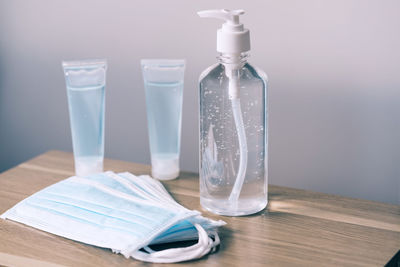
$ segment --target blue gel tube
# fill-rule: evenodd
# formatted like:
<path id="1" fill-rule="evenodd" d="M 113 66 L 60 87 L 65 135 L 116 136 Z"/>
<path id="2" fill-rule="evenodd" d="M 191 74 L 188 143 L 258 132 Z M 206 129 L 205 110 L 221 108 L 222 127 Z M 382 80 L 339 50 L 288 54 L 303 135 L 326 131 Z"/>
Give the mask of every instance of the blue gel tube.
<path id="1" fill-rule="evenodd" d="M 173 179 L 179 176 L 179 165 L 180 143 L 181 129 L 182 107 L 185 60 L 151 59 L 144 59 L 141 62 L 146 98 L 146 102 L 148 126 L 150 146 L 152 170 L 152 177 L 162 180 L 168 180 Z"/>
<path id="2" fill-rule="evenodd" d="M 106 60 L 86 60 L 82 61 L 63 61 L 62 64 L 64 71 L 67 90 L 70 120 L 75 166 L 75 171 L 77 176 L 84 176 L 103 171 L 104 147 L 104 123 L 106 71 L 107 65 Z"/>

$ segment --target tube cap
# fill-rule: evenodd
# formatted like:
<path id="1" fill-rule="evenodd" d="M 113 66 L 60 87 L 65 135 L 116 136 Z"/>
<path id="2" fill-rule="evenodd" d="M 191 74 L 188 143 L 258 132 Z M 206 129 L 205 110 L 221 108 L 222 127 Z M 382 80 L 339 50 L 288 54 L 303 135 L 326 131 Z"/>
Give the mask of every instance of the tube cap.
<path id="1" fill-rule="evenodd" d="M 151 159 L 152 171 L 152 177 L 161 180 L 171 180 L 177 178 L 179 175 L 180 170 L 179 167 L 179 158 L 162 158 L 152 157 Z"/>
<path id="2" fill-rule="evenodd" d="M 75 158 L 75 170 L 76 176 L 84 177 L 95 173 L 99 173 L 103 172 L 103 158 L 91 157 L 84 157 L 80 158 Z"/>
<path id="3" fill-rule="evenodd" d="M 239 16 L 245 14 L 244 10 L 237 10 L 219 9 L 217 10 L 207 10 L 198 12 L 198 15 L 203 18 L 216 18 L 221 19 L 226 21 L 222 26 L 217 32 L 217 51 L 221 53 L 237 54 L 239 53 L 246 52 L 250 50 L 250 35 L 249 30 L 244 28 L 243 24 L 239 23 Z"/>

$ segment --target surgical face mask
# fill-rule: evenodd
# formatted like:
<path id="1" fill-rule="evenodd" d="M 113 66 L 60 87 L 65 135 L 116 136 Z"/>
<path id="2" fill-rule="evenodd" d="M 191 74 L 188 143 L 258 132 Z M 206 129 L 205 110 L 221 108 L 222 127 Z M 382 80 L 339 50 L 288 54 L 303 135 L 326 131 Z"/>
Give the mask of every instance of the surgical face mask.
<path id="1" fill-rule="evenodd" d="M 216 229 L 226 223 L 222 221 L 215 221 L 202 217 L 198 211 L 189 210 L 175 202 L 161 183 L 148 176 L 135 176 L 129 173 L 116 174 L 112 172 L 107 172 L 85 177 L 72 177 L 48 187 L 22 201 L 0 216 L 4 219 L 10 219 L 51 233 L 88 244 L 111 249 L 115 252 L 144 261 L 169 263 L 189 260 L 201 257 L 214 249 L 219 243 L 219 239 Z M 155 244 L 197 239 L 198 243 L 192 246 L 184 248 L 174 248 L 161 251 L 154 251 L 147 246 Z"/>

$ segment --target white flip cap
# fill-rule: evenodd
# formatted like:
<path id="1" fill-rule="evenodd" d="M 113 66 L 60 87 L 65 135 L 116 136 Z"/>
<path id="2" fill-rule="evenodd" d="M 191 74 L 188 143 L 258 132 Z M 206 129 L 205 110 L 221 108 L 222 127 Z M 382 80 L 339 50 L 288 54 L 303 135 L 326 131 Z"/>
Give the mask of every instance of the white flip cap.
<path id="1" fill-rule="evenodd" d="M 245 14 L 244 10 L 237 10 L 220 9 L 216 10 L 207 10 L 198 12 L 198 15 L 203 18 L 216 18 L 221 19 L 226 21 L 222 26 L 217 32 L 217 51 L 221 53 L 236 54 L 249 51 L 250 49 L 250 37 L 249 30 L 244 28 L 243 24 L 239 23 L 239 16 Z"/>
<path id="2" fill-rule="evenodd" d="M 177 178 L 179 175 L 180 170 L 179 167 L 179 158 L 166 159 L 153 157 L 151 158 L 152 172 L 152 177 L 161 180 L 171 180 Z"/>
<path id="3" fill-rule="evenodd" d="M 75 158 L 75 170 L 76 176 L 84 177 L 92 174 L 99 173 L 103 172 L 103 160 L 102 158 L 98 159 L 89 157 L 87 158 Z"/>

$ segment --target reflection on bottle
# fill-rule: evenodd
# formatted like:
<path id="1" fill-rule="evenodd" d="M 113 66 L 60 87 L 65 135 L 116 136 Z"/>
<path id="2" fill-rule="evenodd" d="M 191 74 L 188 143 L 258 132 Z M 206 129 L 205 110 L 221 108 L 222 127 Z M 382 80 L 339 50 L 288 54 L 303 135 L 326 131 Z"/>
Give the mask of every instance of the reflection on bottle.
<path id="1" fill-rule="evenodd" d="M 208 187 L 211 189 L 214 187 L 218 187 L 221 183 L 224 175 L 224 169 L 223 162 L 218 160 L 218 154 L 217 145 L 215 141 L 213 132 L 214 126 L 210 125 L 207 136 L 207 145 L 203 153 L 202 167 L 201 169 L 203 177 L 205 177 L 206 185 Z"/>

